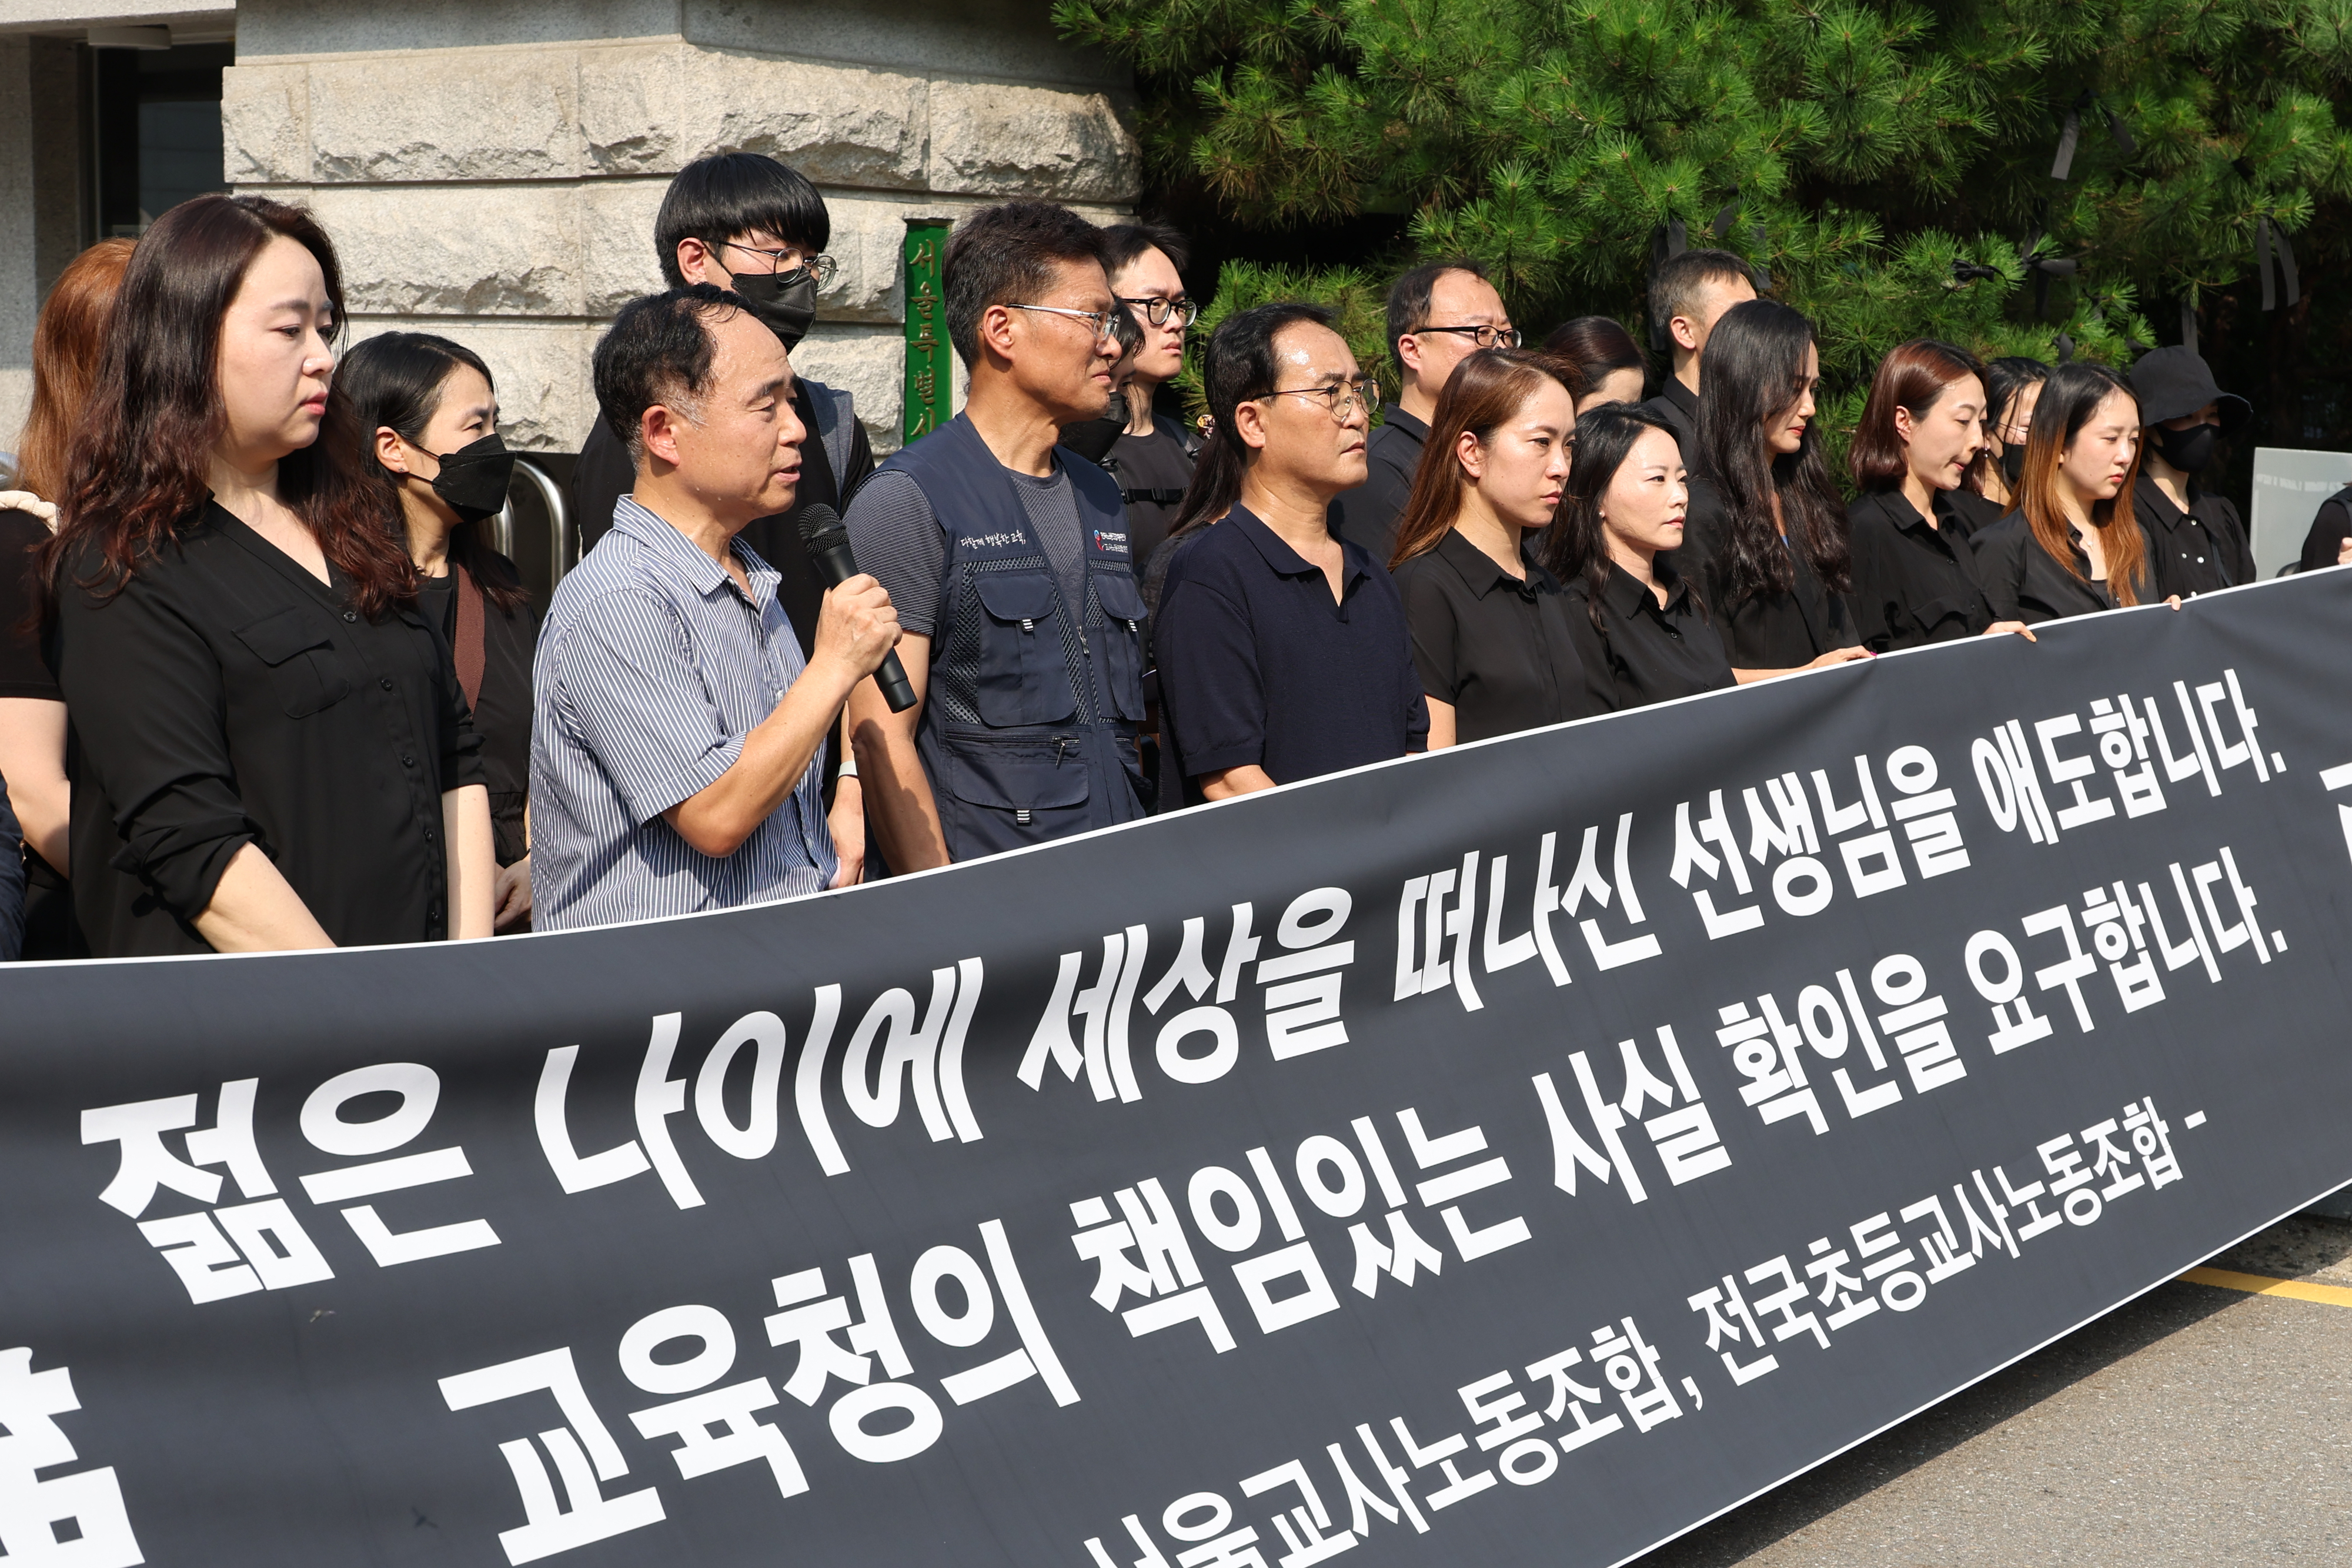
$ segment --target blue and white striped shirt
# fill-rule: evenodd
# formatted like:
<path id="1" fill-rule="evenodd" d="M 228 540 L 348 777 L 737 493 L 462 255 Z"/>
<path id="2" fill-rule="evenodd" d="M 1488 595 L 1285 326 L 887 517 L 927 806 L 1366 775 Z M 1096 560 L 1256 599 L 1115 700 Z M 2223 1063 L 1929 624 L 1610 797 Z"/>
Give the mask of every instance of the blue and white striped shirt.
<path id="1" fill-rule="evenodd" d="M 801 896 L 824 888 L 837 866 L 822 802 L 823 746 L 790 796 L 731 856 L 713 859 L 691 847 L 661 815 L 717 780 L 740 757 L 747 733 L 769 716 L 804 665 L 793 630 L 775 596 L 780 575 L 739 539 L 731 546 L 752 590 L 748 598 L 720 564 L 671 526 L 625 495 L 616 504 L 614 527 L 556 589 L 541 633 L 535 664 L 530 785 L 534 929 L 550 930 L 674 915 Z"/>

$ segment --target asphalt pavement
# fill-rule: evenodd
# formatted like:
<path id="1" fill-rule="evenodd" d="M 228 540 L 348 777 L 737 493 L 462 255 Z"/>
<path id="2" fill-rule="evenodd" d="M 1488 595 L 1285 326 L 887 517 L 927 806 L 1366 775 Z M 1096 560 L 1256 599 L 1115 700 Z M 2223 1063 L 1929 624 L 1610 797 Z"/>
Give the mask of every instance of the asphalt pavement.
<path id="1" fill-rule="evenodd" d="M 1637 1561 L 1639 1568 L 2168 1568 L 2244 1563 L 2352 1565 L 2352 1221 L 2303 1216 L 2284 1221 L 2210 1261 L 2241 1288 L 2188 1282 L 2168 1283 L 1941 1405 Z M 2308 1281 L 2317 1301 L 2250 1292 L 2275 1279 Z"/>

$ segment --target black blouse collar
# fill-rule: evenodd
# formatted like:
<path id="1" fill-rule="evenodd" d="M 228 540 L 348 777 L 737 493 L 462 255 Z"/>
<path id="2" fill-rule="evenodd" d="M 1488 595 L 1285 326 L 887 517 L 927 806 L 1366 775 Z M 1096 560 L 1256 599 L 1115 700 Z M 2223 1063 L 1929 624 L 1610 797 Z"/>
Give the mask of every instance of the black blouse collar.
<path id="1" fill-rule="evenodd" d="M 1603 600 L 1621 618 L 1631 619 L 1646 609 L 1650 613 L 1664 616 L 1685 613 L 1689 607 L 1689 589 L 1663 557 L 1654 562 L 1654 570 L 1660 582 L 1667 588 L 1669 597 L 1662 607 L 1650 589 L 1612 561 Z"/>
<path id="2" fill-rule="evenodd" d="M 1523 551 L 1521 559 L 1528 575 L 1524 580 L 1514 577 L 1455 528 L 1449 528 L 1434 547 L 1434 552 L 1458 573 L 1474 595 L 1483 601 L 1489 591 L 1502 587 L 1528 599 L 1541 592 L 1559 592 L 1559 580 Z"/>

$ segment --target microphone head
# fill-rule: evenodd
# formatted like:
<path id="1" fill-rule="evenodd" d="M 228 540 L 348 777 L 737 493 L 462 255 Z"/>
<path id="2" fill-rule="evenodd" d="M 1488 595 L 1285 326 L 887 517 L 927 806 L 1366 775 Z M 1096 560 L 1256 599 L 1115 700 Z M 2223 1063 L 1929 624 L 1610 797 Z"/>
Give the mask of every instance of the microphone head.
<path id="1" fill-rule="evenodd" d="M 835 509 L 818 502 L 803 508 L 798 522 L 798 530 L 805 548 L 814 554 L 834 547 L 837 536 L 846 535 L 844 525 Z"/>

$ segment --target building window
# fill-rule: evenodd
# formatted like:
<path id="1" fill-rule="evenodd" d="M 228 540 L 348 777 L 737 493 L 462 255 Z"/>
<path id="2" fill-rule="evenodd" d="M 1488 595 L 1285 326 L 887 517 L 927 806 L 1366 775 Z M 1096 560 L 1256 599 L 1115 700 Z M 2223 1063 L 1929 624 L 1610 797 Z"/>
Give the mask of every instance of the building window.
<path id="1" fill-rule="evenodd" d="M 226 191 L 221 111 L 223 72 L 234 63 L 234 44 L 215 43 L 152 49 L 102 48 L 94 51 L 94 140 L 98 237 L 137 236 L 171 207 L 201 193 Z"/>

